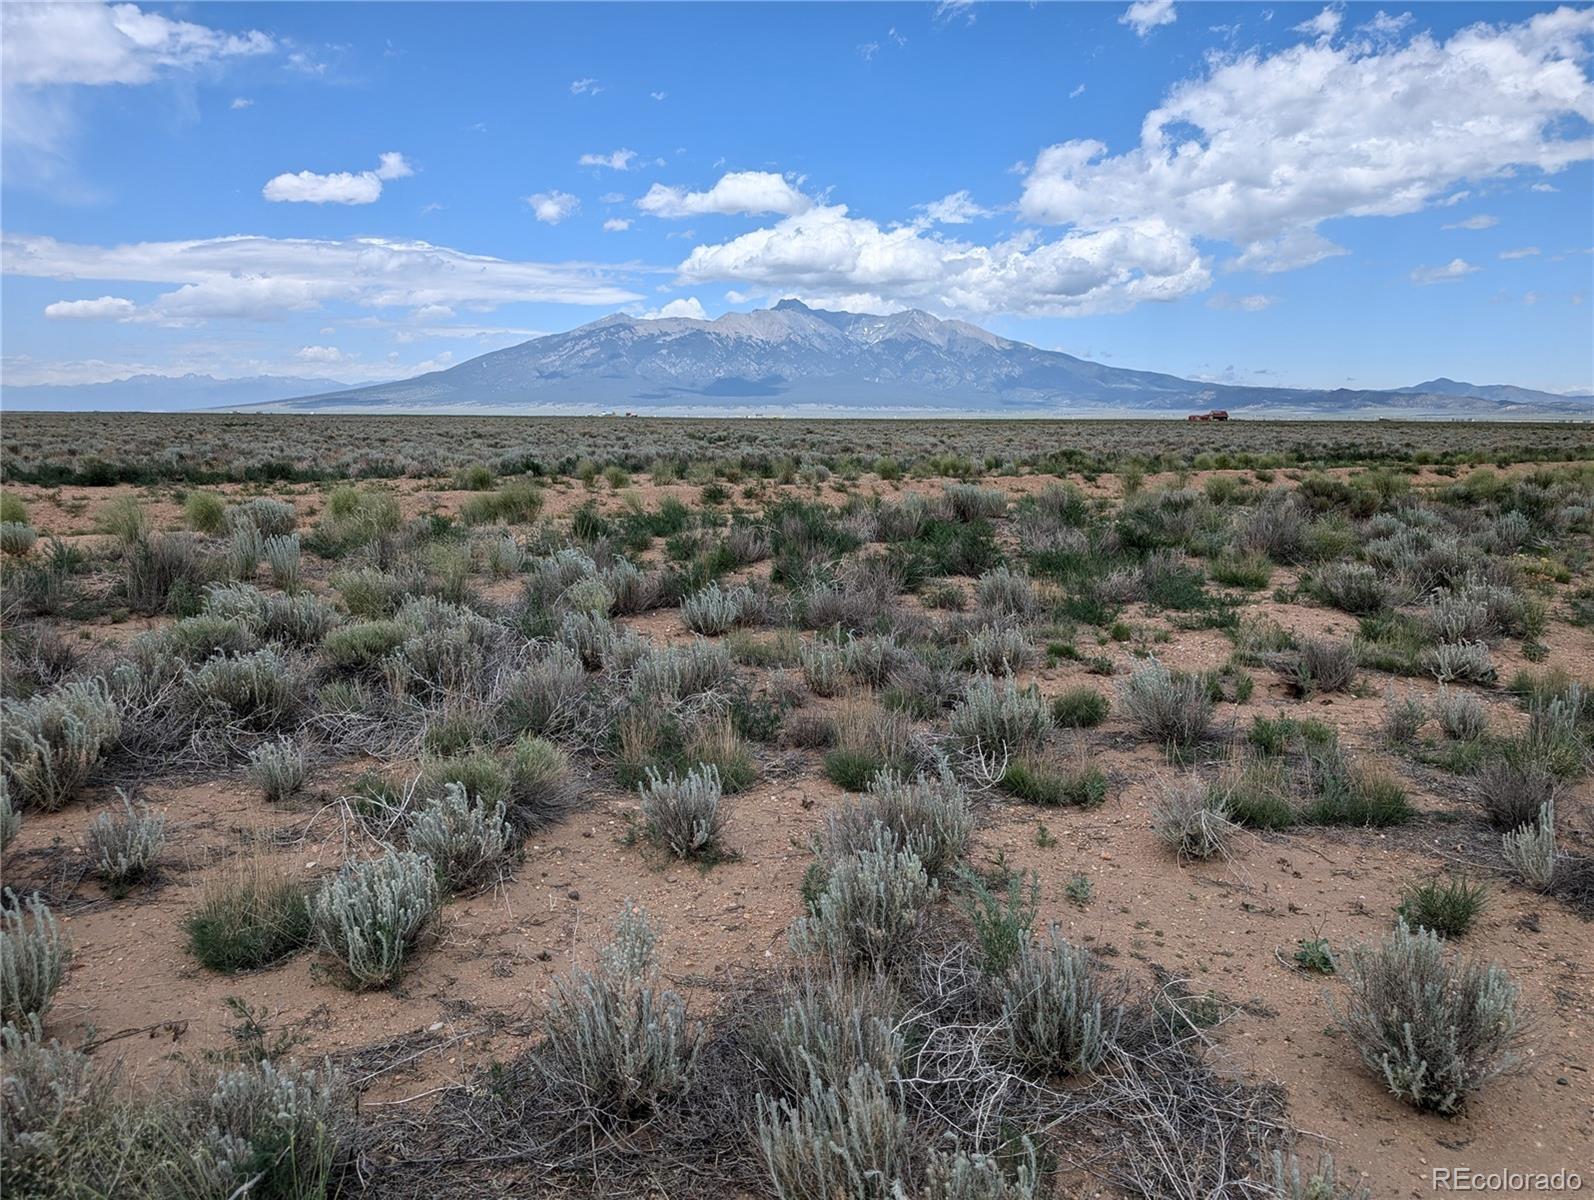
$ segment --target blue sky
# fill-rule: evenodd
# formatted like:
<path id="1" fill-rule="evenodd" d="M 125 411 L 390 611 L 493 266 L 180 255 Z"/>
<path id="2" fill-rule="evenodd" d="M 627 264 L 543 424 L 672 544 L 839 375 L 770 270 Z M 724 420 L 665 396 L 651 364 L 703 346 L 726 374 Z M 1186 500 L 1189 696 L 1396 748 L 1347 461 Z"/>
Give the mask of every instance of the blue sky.
<path id="1" fill-rule="evenodd" d="M 1225 381 L 1310 386 L 1401 386 L 1439 375 L 1560 390 L 1594 389 L 1591 6 L 1228 4 L 1141 0 L 1133 4 L 365 4 L 9 5 L 4 6 L 3 365 L 7 384 L 95 382 L 136 373 L 295 374 L 357 382 L 408 376 L 611 313 L 719 314 L 795 295 L 813 304 L 884 311 L 916 306 L 1107 363 Z"/>

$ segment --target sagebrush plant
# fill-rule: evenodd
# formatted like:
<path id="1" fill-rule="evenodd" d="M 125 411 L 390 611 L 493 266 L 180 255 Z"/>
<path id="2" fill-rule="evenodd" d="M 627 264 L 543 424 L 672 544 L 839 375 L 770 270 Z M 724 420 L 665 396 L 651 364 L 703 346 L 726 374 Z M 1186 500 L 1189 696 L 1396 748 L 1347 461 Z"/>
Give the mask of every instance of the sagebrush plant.
<path id="1" fill-rule="evenodd" d="M 4 778 L 0 776 L 0 852 L 9 846 L 21 830 L 21 813 L 11 804 L 10 789 Z"/>
<path id="2" fill-rule="evenodd" d="M 222 1069 L 207 1094 L 194 1097 L 184 1123 L 191 1132 L 191 1186 L 202 1193 L 294 1200 L 332 1195 L 336 1191 L 337 1175 L 352 1149 L 353 1119 L 346 1084 L 330 1067 L 319 1071 L 263 1061 Z"/>
<path id="3" fill-rule="evenodd" d="M 1372 1200 L 1372 1192 L 1368 1187 L 1341 1180 L 1332 1155 L 1322 1154 L 1313 1168 L 1304 1169 L 1296 1154 L 1287 1155 L 1276 1149 L 1272 1155 L 1271 1200 Z"/>
<path id="4" fill-rule="evenodd" d="M 35 806 L 53 812 L 75 796 L 117 740 L 122 730 L 122 710 L 103 679 L 68 681 L 49 692 L 24 701 L 0 697 L 0 763 L 10 796 L 20 808 Z"/>
<path id="5" fill-rule="evenodd" d="M 969 634 L 963 645 L 960 655 L 960 664 L 964 669 L 995 675 L 1009 675 L 1033 665 L 1039 655 L 1028 634 L 1022 629 L 1004 624 L 985 626 Z"/>
<path id="6" fill-rule="evenodd" d="M 1044 1074 L 1085 1074 L 1100 1064 L 1116 1040 L 1123 1017 L 1123 1008 L 1110 993 L 1088 951 L 1069 943 L 1054 924 L 1043 938 L 1025 939 L 1013 962 L 1003 989 L 1001 1022 L 1010 1055 L 1026 1068 Z"/>
<path id="7" fill-rule="evenodd" d="M 129 1195 L 123 1188 L 145 1182 L 139 1171 L 138 1133 L 144 1132 L 127 1119 L 129 1109 L 119 1100 L 120 1071 L 115 1067 L 102 1069 L 86 1055 L 42 1036 L 36 1024 L 0 1027 L 0 1052 L 5 1060 L 4 1102 L 0 1109 L 0 1186 L 8 1196 L 52 1197 Z"/>
<path id="8" fill-rule="evenodd" d="M 1157 836 L 1181 858 L 1206 859 L 1226 852 L 1229 843 L 1239 828 L 1231 817 L 1222 794 L 1206 787 L 1198 777 L 1160 783 L 1152 805 L 1153 826 Z"/>
<path id="9" fill-rule="evenodd" d="M 1342 1022 L 1366 1066 L 1382 1078 L 1392 1093 L 1422 1110 L 1448 1115 L 1458 1111 L 1483 1084 L 1516 1064 L 1525 1026 L 1518 1005 L 1518 988 L 1502 968 L 1448 954 L 1442 939 L 1432 931 L 1411 929 L 1400 920 L 1382 943 L 1353 947 L 1346 958 L 1349 996 Z"/>
<path id="10" fill-rule="evenodd" d="M 413 817 L 408 834 L 409 846 L 432 861 L 444 885 L 457 891 L 474 886 L 494 876 L 514 848 L 516 840 L 502 799 L 490 804 L 469 796 L 462 784 L 451 782 L 445 786 L 444 794 L 427 802 Z"/>
<path id="11" fill-rule="evenodd" d="M 756 1134 L 774 1195 L 780 1200 L 888 1200 L 901 1189 L 900 1176 L 908 1169 L 912 1153 L 908 1120 L 887 1079 L 876 1069 L 866 1065 L 857 1067 L 844 1083 L 831 1087 L 814 1078 L 807 1093 L 794 1099 L 757 1097 Z"/>
<path id="12" fill-rule="evenodd" d="M 1442 643 L 1423 651 L 1419 661 L 1424 670 L 1442 683 L 1463 682 L 1490 686 L 1496 681 L 1498 673 L 1485 641 Z"/>
<path id="13" fill-rule="evenodd" d="M 884 975 L 841 972 L 828 963 L 806 966 L 784 982 L 773 1006 L 760 1014 L 750 1027 L 751 1051 L 776 1092 L 794 1099 L 807 1095 L 815 1079 L 828 1088 L 841 1088 L 856 1068 L 868 1065 L 889 1078 L 895 1076 L 907 1050 L 901 1015 L 903 1000 L 896 986 Z"/>
<path id="14" fill-rule="evenodd" d="M 308 759 L 301 745 L 291 738 L 283 737 L 273 741 L 263 743 L 250 751 L 247 772 L 250 780 L 268 801 L 280 802 L 302 790 L 309 776 Z"/>
<path id="15" fill-rule="evenodd" d="M 1428 705 L 1420 695 L 1409 692 L 1399 697 L 1391 687 L 1386 694 L 1382 729 L 1385 741 L 1392 746 L 1401 747 L 1414 740 L 1429 717 Z"/>
<path id="16" fill-rule="evenodd" d="M 1460 741 L 1475 741 L 1486 733 L 1488 725 L 1487 709 L 1483 702 L 1472 693 L 1457 691 L 1442 686 L 1434 704 L 1434 715 L 1447 736 Z"/>
<path id="17" fill-rule="evenodd" d="M 1537 820 L 1505 833 L 1502 837 L 1502 854 L 1506 861 L 1525 883 L 1541 891 L 1547 890 L 1554 885 L 1557 875 L 1559 855 L 1555 824 L 1555 803 L 1553 797 L 1542 805 Z"/>
<path id="18" fill-rule="evenodd" d="M 897 848 L 893 835 L 879 826 L 869 846 L 828 865 L 823 890 L 816 896 L 813 913 L 794 924 L 791 940 L 796 951 L 824 956 L 840 966 L 882 967 L 907 951 L 925 910 L 939 896 L 939 887 L 913 852 Z"/>
<path id="19" fill-rule="evenodd" d="M 97 876 L 113 890 L 120 890 L 147 878 L 153 873 L 166 840 L 167 819 L 165 815 L 152 812 L 142 801 L 136 805 L 126 792 L 117 789 L 121 807 L 119 813 L 101 812 L 90 825 L 87 838 L 88 847 Z"/>
<path id="20" fill-rule="evenodd" d="M 800 661 L 803 677 L 811 691 L 817 696 L 830 697 L 838 694 L 848 676 L 843 655 L 840 647 L 833 642 L 823 639 L 814 639 L 803 643 L 800 649 Z"/>
<path id="21" fill-rule="evenodd" d="M 23 902 L 7 887 L 0 905 L 0 1023 L 21 1028 L 41 1019 L 48 1010 L 63 977 L 70 954 L 69 944 L 49 906 L 35 893 Z"/>
<path id="22" fill-rule="evenodd" d="M 233 657 L 213 657 L 187 675 L 185 682 L 203 721 L 255 731 L 271 731 L 284 728 L 304 704 L 302 671 L 279 650 L 268 647 L 249 654 Z"/>
<path id="23" fill-rule="evenodd" d="M 1158 661 L 1152 659 L 1119 685 L 1120 706 L 1130 721 L 1147 737 L 1172 750 L 1186 751 L 1208 736 L 1213 714 L 1213 702 L 1202 680 L 1196 676 L 1175 674 Z"/>
<path id="24" fill-rule="evenodd" d="M 966 752 L 986 756 L 1019 756 L 1039 750 L 1052 731 L 1053 723 L 1050 710 L 1034 686 L 1021 687 L 1011 679 L 999 681 L 982 674 L 969 684 L 950 718 L 951 734 Z"/>
<path id="25" fill-rule="evenodd" d="M 381 857 L 349 864 L 323 884 L 311 901 L 312 928 L 319 946 L 341 963 L 356 986 L 367 988 L 389 985 L 402 974 L 411 946 L 437 913 L 441 902 L 435 864 L 426 856 L 412 852 L 389 851 Z"/>
<path id="26" fill-rule="evenodd" d="M 1473 796 L 1495 828 L 1504 831 L 1514 830 L 1535 821 L 1544 805 L 1555 800 L 1561 784 L 1552 765 L 1530 745 L 1514 743 L 1498 748 L 1479 765 L 1470 784 Z"/>
<path id="27" fill-rule="evenodd" d="M 7 556 L 17 558 L 25 556 L 32 550 L 38 539 L 37 532 L 29 525 L 19 522 L 0 522 L 0 552 Z"/>
<path id="28" fill-rule="evenodd" d="M 962 858 L 973 834 L 974 818 L 967 791 L 949 771 L 932 777 L 921 774 L 910 780 L 888 769 L 875 772 L 862 799 L 840 805 L 826 814 L 822 837 L 825 853 L 835 861 L 877 845 L 882 829 L 895 848 L 913 853 L 934 880 L 952 870 Z"/>
<path id="29" fill-rule="evenodd" d="M 726 633 L 740 621 L 752 598 L 751 590 L 744 587 L 723 589 L 715 582 L 686 597 L 680 607 L 683 622 L 691 632 L 713 636 Z"/>
<path id="30" fill-rule="evenodd" d="M 722 788 L 718 769 L 712 764 L 700 764 L 680 776 L 672 775 L 665 777 L 650 769 L 644 783 L 639 788 L 643 818 L 648 835 L 657 843 L 679 858 L 706 858 L 721 852 L 726 818 L 722 803 Z"/>
<path id="31" fill-rule="evenodd" d="M 686 1096 L 692 1087 L 703 1038 L 703 1028 L 689 1019 L 683 1000 L 673 992 L 662 988 L 655 950 L 657 938 L 644 912 L 627 901 L 614 926 L 612 940 L 601 950 L 595 970 L 577 968 L 556 980 L 544 1020 L 546 1040 L 537 1058 L 551 1086 L 574 1107 L 573 1117 L 600 1126 L 626 1125 L 644 1119 Z"/>
<path id="32" fill-rule="evenodd" d="M 925 1166 L 925 1179 L 920 1195 L 925 1200 L 1033 1200 L 1038 1193 L 1038 1175 L 1035 1150 L 1028 1137 L 1023 1137 L 1016 1148 L 1004 1147 L 1007 1152 L 1000 1158 L 959 1149 L 950 1152 L 932 1148 Z"/>

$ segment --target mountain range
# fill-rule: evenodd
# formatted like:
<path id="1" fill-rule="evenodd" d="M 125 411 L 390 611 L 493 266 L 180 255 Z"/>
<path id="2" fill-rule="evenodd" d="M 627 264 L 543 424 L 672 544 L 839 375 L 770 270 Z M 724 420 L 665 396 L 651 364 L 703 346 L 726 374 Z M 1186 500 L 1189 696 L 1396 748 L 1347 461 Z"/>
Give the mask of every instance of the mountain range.
<path id="1" fill-rule="evenodd" d="M 342 389 L 348 386 L 339 380 L 311 377 L 261 376 L 220 380 L 208 374 L 189 374 L 175 377 L 141 374 L 106 382 L 66 385 L 0 385 L 0 397 L 6 408 L 93 411 L 186 411 L 253 405 Z"/>
<path id="2" fill-rule="evenodd" d="M 301 387 L 297 393 L 221 400 L 213 406 L 285 412 L 514 414 L 628 412 L 668 415 L 914 416 L 921 415 L 1052 416 L 1175 415 L 1221 407 L 1236 415 L 1288 417 L 1418 417 L 1585 418 L 1594 416 L 1594 395 L 1567 396 L 1504 385 L 1475 385 L 1444 378 L 1393 390 L 1321 390 L 1229 385 L 1109 366 L 1002 337 L 971 324 L 912 310 L 882 316 L 821 310 L 788 298 L 770 308 L 708 320 L 687 318 L 639 319 L 617 313 L 564 333 L 543 336 L 411 379 L 356 387 Z M 7 404 L 28 406 L 43 388 L 6 389 Z M 139 394 L 159 392 L 159 385 L 141 384 Z"/>

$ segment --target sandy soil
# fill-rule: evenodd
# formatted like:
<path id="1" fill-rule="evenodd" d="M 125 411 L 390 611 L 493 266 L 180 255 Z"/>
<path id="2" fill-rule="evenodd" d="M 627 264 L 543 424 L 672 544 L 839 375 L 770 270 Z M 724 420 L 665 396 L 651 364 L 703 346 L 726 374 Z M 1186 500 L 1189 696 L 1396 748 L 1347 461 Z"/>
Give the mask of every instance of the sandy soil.
<path id="1" fill-rule="evenodd" d="M 770 967 L 785 954 L 785 930 L 797 915 L 810 834 L 843 793 L 821 776 L 817 754 L 763 749 L 761 780 L 730 801 L 733 860 L 708 870 L 665 861 L 628 838 L 635 798 L 586 779 L 577 811 L 527 842 L 524 860 L 502 886 L 449 904 L 441 927 L 394 991 L 358 993 L 343 988 L 325 961 L 306 953 L 273 970 L 225 979 L 200 968 L 186 953 L 182 925 L 206 880 L 254 833 L 288 869 L 313 879 L 333 870 L 353 848 L 331 802 L 360 764 L 327 770 L 293 806 L 268 806 L 238 773 L 149 788 L 142 796 L 171 820 L 166 866 L 157 882 L 114 901 L 85 875 L 84 835 L 93 813 L 114 798 L 107 787 L 55 814 L 29 813 L 4 863 L 8 887 L 41 890 L 58 907 L 76 950 L 47 1031 L 71 1044 L 95 1041 L 148 1082 L 230 1042 L 230 995 L 269 1010 L 273 1025 L 301 1030 L 304 1054 L 356 1054 L 349 1062 L 405 1060 L 376 1081 L 364 1104 L 421 1102 L 490 1058 L 506 1059 L 530 1043 L 552 978 L 592 952 L 625 899 L 638 900 L 658 922 L 667 974 L 699 1012 L 713 1007 L 727 982 Z M 1510 968 L 1537 1022 L 1524 1071 L 1491 1083 L 1470 1112 L 1449 1121 L 1420 1115 L 1388 1095 L 1337 1030 L 1334 1006 L 1344 987 L 1331 977 L 1305 976 L 1288 962 L 1298 940 L 1322 932 L 1336 948 L 1383 935 L 1405 884 L 1442 866 L 1480 863 L 1493 840 L 1451 778 L 1389 753 L 1377 734 L 1387 678 L 1365 671 L 1365 694 L 1297 701 L 1271 673 L 1259 670 L 1249 703 L 1223 706 L 1220 718 L 1242 732 L 1257 714 L 1304 711 L 1339 728 L 1346 746 L 1399 772 L 1423 816 L 1411 826 L 1389 832 L 1312 829 L 1286 835 L 1247 835 L 1227 861 L 1179 865 L 1153 838 L 1149 813 L 1156 783 L 1171 771 L 1157 751 L 1136 743 L 1116 713 L 1099 729 L 1064 738 L 1061 754 L 1084 753 L 1108 771 L 1113 791 L 1099 810 L 1043 810 L 985 796 L 974 858 L 1039 873 L 1043 915 L 1141 981 L 1159 969 L 1217 996 L 1229 1016 L 1213 1033 L 1220 1054 L 1237 1069 L 1286 1088 L 1292 1119 L 1386 1197 L 1428 1195 L 1430 1167 L 1594 1169 L 1594 927 L 1553 902 L 1496 877 L 1487 909 L 1464 949 Z M 23 486 L 31 518 L 43 532 L 82 535 L 116 489 L 64 489 L 56 498 Z M 1328 609 L 1279 604 L 1262 593 L 1245 607 L 1300 632 L 1348 636 L 1355 621 Z M 1232 649 L 1221 633 L 1177 631 L 1155 651 L 1173 667 L 1219 666 Z M 1549 660 L 1579 677 L 1594 675 L 1594 638 L 1557 620 L 1545 638 Z M 1083 683 L 1110 693 L 1114 682 L 1068 663 L 1028 674 L 1049 695 Z M 453 511 L 470 495 L 399 482 L 408 512 Z M 562 515 L 592 497 L 615 508 L 619 495 L 572 486 L 550 490 L 548 512 Z M 672 610 L 627 622 L 659 641 L 689 636 Z M 158 527 L 178 526 L 181 506 L 158 489 L 144 496 Z M 1562 808 L 1586 826 L 1594 786 L 1585 780 L 1568 789 Z M 1522 720 L 1509 696 L 1480 690 L 1499 729 Z M 1126 673 L 1134 662 L 1129 644 L 1080 644 Z M 97 639 L 124 640 L 151 622 L 129 621 L 82 631 Z M 1050 476 L 981 481 L 1018 495 L 1047 485 Z M 1063 887 L 1080 873 L 1095 885 L 1089 906 L 1071 904 Z M 695 502 L 698 487 L 637 488 L 649 504 L 669 493 Z M 286 488 L 306 518 L 319 507 L 316 488 Z M 1525 663 L 1514 644 L 1496 653 L 1503 678 Z M 1131 608 L 1129 624 L 1168 628 L 1165 618 Z M 1106 476 L 1087 490 L 1112 497 L 1118 483 Z M 1397 686 L 1433 693 L 1431 682 L 1399 680 Z M 934 492 L 941 482 L 903 485 Z"/>

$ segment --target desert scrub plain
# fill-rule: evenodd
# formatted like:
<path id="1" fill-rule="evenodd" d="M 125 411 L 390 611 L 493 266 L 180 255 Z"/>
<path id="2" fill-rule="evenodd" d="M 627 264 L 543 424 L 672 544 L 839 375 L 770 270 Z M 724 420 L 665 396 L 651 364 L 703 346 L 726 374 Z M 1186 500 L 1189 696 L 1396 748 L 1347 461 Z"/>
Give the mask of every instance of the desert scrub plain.
<path id="1" fill-rule="evenodd" d="M 840 423 L 7 415 L 0 538 L 4 1089 L 0 1187 L 7 1196 L 774 1196 L 786 1200 L 1072 1196 L 1348 1198 L 1428 1194 L 1430 1168 L 1578 1170 L 1594 1160 L 1590 825 L 1593 478 L 1586 427 L 1487 425 Z"/>

